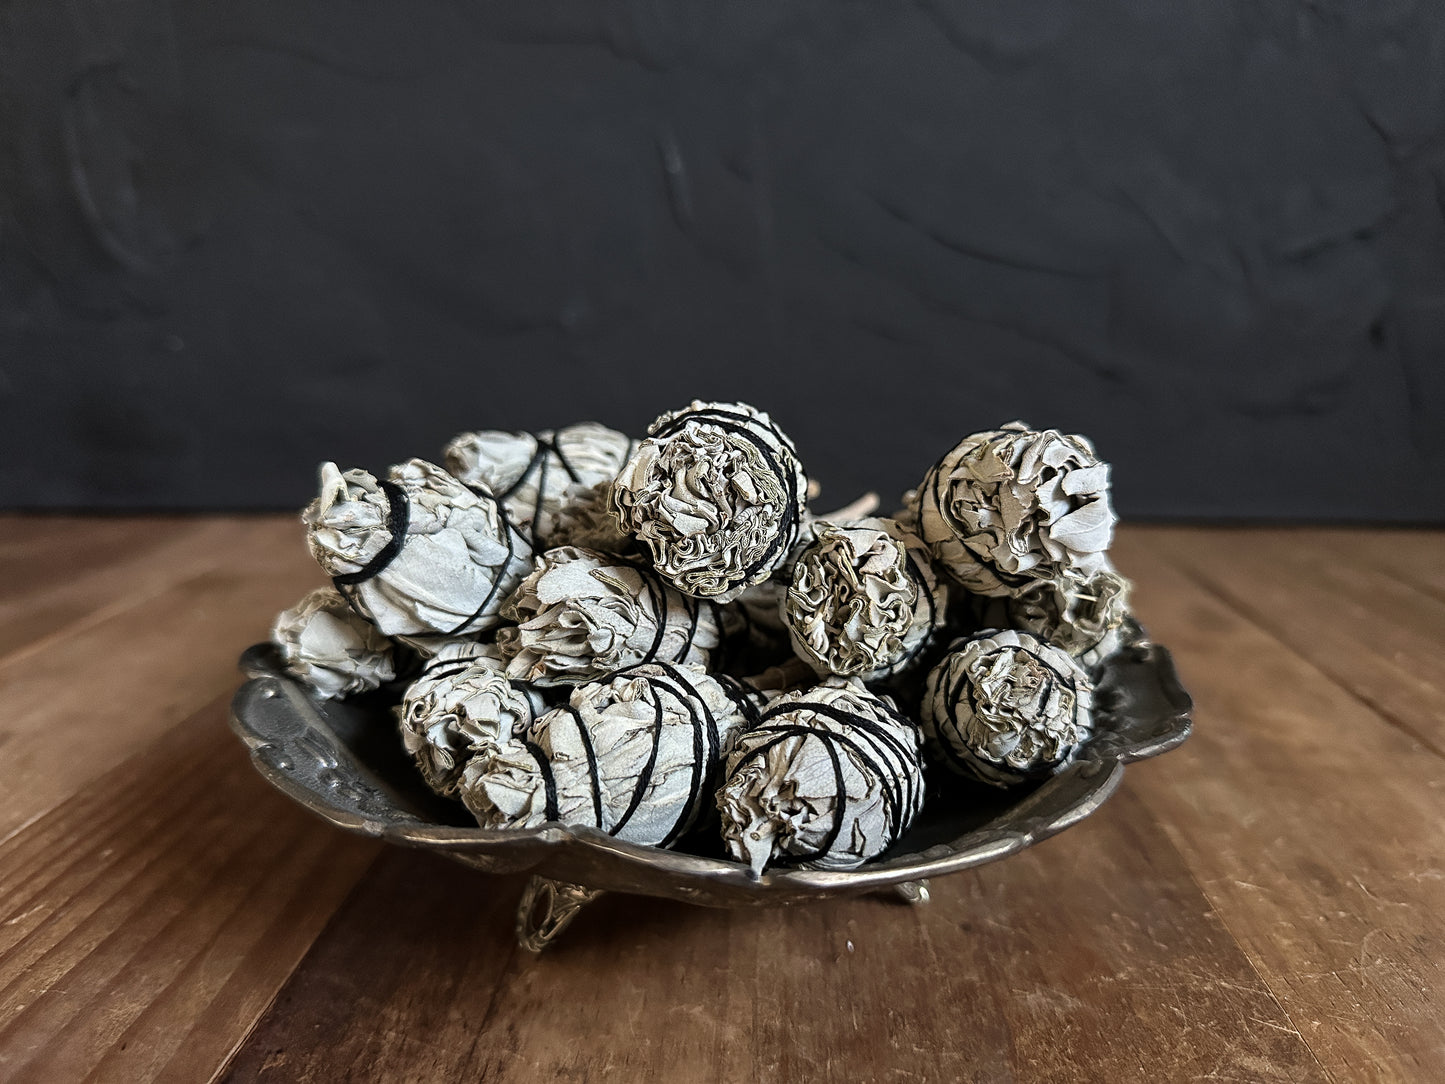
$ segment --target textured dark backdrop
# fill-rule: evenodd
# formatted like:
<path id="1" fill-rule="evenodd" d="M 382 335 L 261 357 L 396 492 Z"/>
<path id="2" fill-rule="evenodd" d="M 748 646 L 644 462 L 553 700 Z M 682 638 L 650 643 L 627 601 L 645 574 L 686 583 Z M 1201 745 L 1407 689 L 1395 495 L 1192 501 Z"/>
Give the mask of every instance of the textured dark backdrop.
<path id="1" fill-rule="evenodd" d="M 1089 433 L 1115 466 L 1117 502 L 1126 515 L 1445 519 L 1441 430 L 1445 417 L 1445 15 L 1439 3 L 1104 0 L 255 0 L 234 4 L 141 0 L 0 0 L 0 499 L 9 506 L 295 506 L 308 495 L 319 458 L 372 466 L 435 449 L 461 427 L 539 427 L 591 416 L 631 430 L 694 395 L 755 400 L 792 432 L 834 502 L 865 486 L 900 490 L 961 433 L 1016 417 Z"/>

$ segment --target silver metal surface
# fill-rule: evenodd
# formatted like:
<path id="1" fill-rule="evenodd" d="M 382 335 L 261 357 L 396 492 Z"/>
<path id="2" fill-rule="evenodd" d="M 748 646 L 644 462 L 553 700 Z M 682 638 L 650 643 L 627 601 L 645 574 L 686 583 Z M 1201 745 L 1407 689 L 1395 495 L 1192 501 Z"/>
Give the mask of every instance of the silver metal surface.
<path id="1" fill-rule="evenodd" d="M 902 901 L 913 905 L 920 905 L 928 903 L 931 899 L 929 882 L 926 880 L 903 882 L 894 886 L 893 890 Z"/>
<path id="2" fill-rule="evenodd" d="M 543 882 L 560 882 L 567 890 L 531 888 L 518 932 L 541 947 L 564 926 L 585 900 L 604 891 L 644 894 L 718 907 L 766 905 L 889 889 L 908 899 L 926 900 L 928 879 L 1005 857 L 1067 828 L 1095 811 L 1118 786 L 1126 764 L 1173 749 L 1189 735 L 1192 701 L 1179 682 L 1167 649 L 1142 640 L 1112 658 L 1099 678 L 1095 737 L 1074 762 L 1040 784 L 1004 791 L 951 780 L 930 798 L 911 831 L 880 859 L 854 871 L 771 870 L 755 878 L 745 865 L 727 859 L 709 836 L 684 841 L 700 854 L 628 844 L 593 829 L 556 824 L 533 830 L 488 831 L 470 824 L 465 808 L 430 794 L 402 749 L 384 692 L 345 702 L 320 703 L 282 672 L 268 644 L 251 648 L 240 661 L 248 679 L 233 698 L 231 726 L 249 747 L 258 770 L 279 790 L 340 828 L 435 852 L 487 872 L 529 871 Z"/>
<path id="3" fill-rule="evenodd" d="M 541 952 L 562 933 L 585 905 L 601 895 L 602 891 L 534 875 L 528 882 L 518 906 L 516 920 L 516 937 L 522 948 L 535 953 Z"/>

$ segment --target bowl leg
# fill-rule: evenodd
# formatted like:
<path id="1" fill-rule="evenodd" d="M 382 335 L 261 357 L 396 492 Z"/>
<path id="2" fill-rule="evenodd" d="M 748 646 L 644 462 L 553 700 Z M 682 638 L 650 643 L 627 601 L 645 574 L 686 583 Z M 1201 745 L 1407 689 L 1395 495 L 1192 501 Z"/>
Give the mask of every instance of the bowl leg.
<path id="1" fill-rule="evenodd" d="M 893 886 L 892 890 L 898 898 L 907 903 L 915 905 L 926 904 L 930 899 L 929 881 L 925 878 L 920 880 L 903 882 Z"/>
<path id="2" fill-rule="evenodd" d="M 521 947 L 535 953 L 540 952 L 555 940 L 570 924 L 582 907 L 601 895 L 603 891 L 534 875 L 526 886 L 518 906 L 516 921 L 516 936 Z"/>

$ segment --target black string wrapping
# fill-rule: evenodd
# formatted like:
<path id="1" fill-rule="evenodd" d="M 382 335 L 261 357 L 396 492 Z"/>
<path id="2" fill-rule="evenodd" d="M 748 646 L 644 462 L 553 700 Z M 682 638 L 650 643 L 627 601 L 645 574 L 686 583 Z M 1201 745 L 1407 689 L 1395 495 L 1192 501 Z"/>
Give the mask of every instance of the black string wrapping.
<path id="1" fill-rule="evenodd" d="M 611 834 L 615 834 L 623 829 L 639 807 L 649 785 L 654 771 L 660 746 L 664 717 L 663 711 L 660 701 L 654 701 L 655 716 L 652 737 L 652 747 L 647 761 L 638 776 L 628 805 L 622 816 L 611 830 Z"/>
<path id="2" fill-rule="evenodd" d="M 743 717 L 750 730 L 761 723 L 761 704 L 767 700 L 766 695 L 746 680 L 723 674 L 712 675 Z"/>
<path id="3" fill-rule="evenodd" d="M 903 547 L 910 575 L 927 604 L 927 626 L 931 631 L 937 623 L 937 605 L 934 593 L 929 587 L 927 578 L 922 568 L 918 563 L 910 548 L 903 542 L 899 540 L 898 544 Z M 921 648 L 928 638 L 924 637 L 914 649 L 914 653 Z"/>
<path id="4" fill-rule="evenodd" d="M 416 680 L 416 684 L 425 681 L 438 682 L 456 676 L 469 670 L 479 661 L 489 666 L 493 665 L 491 661 L 482 656 L 462 661 L 449 662 L 443 666 L 435 669 L 424 666 L 421 673 Z"/>
<path id="5" fill-rule="evenodd" d="M 550 758 L 538 745 L 529 740 L 523 740 L 524 746 L 536 761 L 543 779 L 545 800 L 544 813 L 546 821 L 559 821 L 558 794 L 555 779 L 553 775 Z"/>
<path id="6" fill-rule="evenodd" d="M 644 665 L 653 661 L 661 647 L 666 631 L 668 610 L 666 589 L 659 576 L 651 569 L 630 562 L 622 561 L 620 563 L 637 571 L 647 592 L 654 616 L 655 632 L 652 643 L 636 665 Z M 685 654 L 688 644 L 683 649 Z"/>
<path id="7" fill-rule="evenodd" d="M 370 621 L 370 616 L 363 611 L 354 594 L 345 589 L 373 579 L 393 563 L 404 547 L 410 522 L 410 500 L 404 488 L 390 480 L 377 480 L 388 502 L 386 526 L 389 536 L 387 543 L 367 564 L 357 571 L 331 577 L 332 583 L 354 612 Z M 491 587 L 480 606 L 456 627 L 440 634 L 446 636 L 456 636 L 481 617 L 495 599 L 516 557 L 516 538 L 521 537 L 508 515 L 504 506 L 486 487 L 462 482 L 463 486 L 475 496 L 491 502 L 500 522 L 502 539 L 506 547 L 506 555 L 500 565 L 495 566 Z M 409 634 L 419 636 L 433 635 L 436 629 L 424 628 Z"/>
<path id="8" fill-rule="evenodd" d="M 911 761 L 917 763 L 917 750 L 875 719 L 861 713 L 843 710 L 832 704 L 804 701 L 778 705 L 764 713 L 764 722 L 779 715 L 804 710 L 828 718 L 852 731 L 868 733 L 881 750 L 891 754 L 898 767 L 906 769 Z M 874 763 L 870 763 L 885 784 L 885 797 L 892 788 L 898 798 L 893 807 L 898 816 L 892 825 L 890 835 L 897 835 L 906 825 L 906 818 L 921 801 L 917 776 L 906 771 L 896 773 L 881 769 Z M 845 740 L 844 736 L 834 731 L 826 730 L 841 740 Z M 880 703 L 880 707 L 887 713 L 887 706 Z M 902 717 L 889 713 L 895 720 Z M 899 782 L 906 786 L 898 789 Z"/>
<path id="9" fill-rule="evenodd" d="M 743 568 L 737 577 L 729 579 L 730 586 L 749 581 L 761 570 L 774 568 L 779 554 L 796 540 L 801 520 L 802 498 L 798 490 L 798 471 L 792 468 L 797 462 L 795 445 L 776 426 L 742 414 L 713 408 L 685 412 L 652 432 L 654 439 L 663 440 L 675 435 L 691 423 L 698 422 L 709 424 L 740 437 L 755 448 L 786 490 L 786 502 L 777 533 L 761 555 Z M 771 447 L 754 432 L 753 426 L 764 429 L 792 455 L 792 462 L 785 467 L 778 459 Z"/>
<path id="10" fill-rule="evenodd" d="M 770 732 L 774 735 L 766 742 L 749 753 L 748 759 L 761 758 L 777 746 L 793 737 L 801 738 L 800 750 L 810 738 L 818 738 L 829 757 L 833 768 L 835 801 L 833 821 L 827 833 L 812 853 L 773 855 L 770 865 L 795 865 L 822 857 L 830 851 L 841 832 L 848 806 L 847 790 L 839 757 L 834 742 L 828 739 L 837 737 L 830 732 L 801 725 L 765 727 L 761 732 Z M 870 761 L 869 766 L 877 770 Z M 859 752 L 854 745 L 855 753 Z"/>
<path id="11" fill-rule="evenodd" d="M 616 564 L 633 569 L 638 573 L 645 589 L 654 615 L 655 630 L 652 642 L 639 660 L 630 666 L 641 666 L 657 661 L 668 628 L 672 597 L 667 586 L 656 571 L 642 564 L 615 557 Z M 669 661 L 675 664 L 686 662 L 697 632 L 703 601 L 674 591 L 689 619 L 688 629 L 677 650 Z M 715 605 L 708 599 L 707 604 L 713 607 L 715 621 L 719 620 Z"/>
<path id="12" fill-rule="evenodd" d="M 560 710 L 570 715 L 572 719 L 587 760 L 594 811 L 595 823 L 598 828 L 603 827 L 603 813 L 601 793 L 601 782 L 597 757 L 590 735 L 578 710 L 568 704 Z"/>
<path id="13" fill-rule="evenodd" d="M 927 610 L 926 631 L 904 655 L 890 664 L 886 669 L 889 674 L 896 673 L 928 647 L 934 634 L 938 618 L 936 599 L 922 567 L 918 562 L 911 549 L 903 540 L 895 540 L 899 546 L 903 548 L 909 575 L 916 585 L 916 589 L 926 601 Z M 915 603 L 915 615 L 918 608 Z"/>
<path id="14" fill-rule="evenodd" d="M 846 820 L 849 800 L 838 747 L 850 749 L 864 771 L 873 775 L 881 786 L 888 845 L 899 838 L 922 803 L 921 781 L 916 748 L 874 716 L 815 701 L 797 700 L 777 703 L 761 713 L 759 722 L 748 731 L 749 736 L 767 736 L 761 745 L 752 746 L 732 767 L 732 774 L 750 760 L 762 758 L 775 747 L 792 738 L 818 741 L 828 756 L 834 772 L 836 796 L 833 821 L 823 839 L 809 853 L 776 855 L 770 864 L 789 866 L 822 859 L 832 850 Z M 912 723 L 880 701 L 876 709 L 897 725 L 911 729 Z M 808 712 L 848 728 L 844 732 L 805 719 Z"/>
<path id="15" fill-rule="evenodd" d="M 678 817 L 659 845 L 665 847 L 669 846 L 691 826 L 701 808 L 701 799 L 704 785 L 720 754 L 720 736 L 716 720 L 702 695 L 687 677 L 673 667 L 665 663 L 659 665 L 671 679 L 671 683 L 655 678 L 650 680 L 654 689 L 671 695 L 686 714 L 692 727 L 693 760 L 688 796 Z"/>
<path id="16" fill-rule="evenodd" d="M 691 726 L 693 754 L 689 792 L 673 823 L 656 846 L 669 847 L 695 821 L 711 766 L 717 763 L 721 752 L 721 738 L 716 719 L 690 678 L 667 663 L 655 664 L 666 676 L 630 673 L 636 666 L 615 676 L 647 678 L 653 693 L 652 743 L 647 761 L 635 779 L 626 809 L 610 827 L 605 824 L 600 762 L 591 733 L 579 710 L 568 704 L 548 716 L 548 727 L 555 725 L 558 715 L 570 716 L 586 757 L 594 826 L 616 837 L 642 806 L 653 781 L 661 748 L 664 727 L 671 725 L 661 697 L 670 696 Z M 547 820 L 560 821 L 560 800 L 552 758 L 541 746 L 530 740 L 523 742 L 540 768 L 545 794 Z"/>
<path id="17" fill-rule="evenodd" d="M 483 486 L 462 483 L 473 495 L 491 502 L 502 528 L 501 532 L 506 548 L 506 553 L 502 562 L 494 568 L 494 575 L 490 589 L 478 608 L 458 625 L 443 635 L 457 636 L 485 613 L 498 594 L 516 555 L 516 539 L 522 537 L 510 519 L 504 504 Z"/>
<path id="18" fill-rule="evenodd" d="M 404 488 L 390 481 L 380 479 L 379 486 L 388 501 L 386 525 L 389 535 L 387 543 L 359 571 L 333 576 L 332 583 L 338 589 L 359 584 L 375 577 L 393 562 L 404 546 L 410 515 L 410 503 Z"/>
<path id="19" fill-rule="evenodd" d="M 1030 772 L 1005 764 L 998 764 L 983 757 L 970 748 L 963 734 L 958 715 L 959 706 L 966 701 L 970 711 L 977 716 L 979 709 L 977 684 L 973 673 L 987 669 L 985 664 L 1003 654 L 1022 654 L 1034 660 L 1048 676 L 1051 684 L 1056 681 L 1074 694 L 1077 711 L 1077 685 L 1072 675 L 1061 672 L 1035 652 L 1025 647 L 1001 646 L 980 656 L 970 665 L 964 665 L 961 660 L 953 662 L 953 652 L 944 665 L 956 665 L 956 671 L 941 691 L 944 698 L 942 719 L 935 724 L 939 732 L 937 746 L 950 765 L 970 776 L 978 777 L 978 763 L 998 772 L 1022 777 L 1047 773 L 1050 767 Z M 976 642 L 991 634 L 987 632 L 974 636 L 969 642 Z M 968 753 L 960 752 L 956 745 L 962 745 Z"/>
<path id="20" fill-rule="evenodd" d="M 534 453 L 521 474 L 504 490 L 496 497 L 504 502 L 511 498 L 531 477 L 535 470 L 538 474 L 531 518 L 526 536 L 535 546 L 538 542 L 538 524 L 543 508 L 549 455 L 554 456 L 573 483 L 581 484 L 581 477 L 562 451 L 557 442 L 555 434 L 550 438 L 531 433 L 534 441 Z"/>

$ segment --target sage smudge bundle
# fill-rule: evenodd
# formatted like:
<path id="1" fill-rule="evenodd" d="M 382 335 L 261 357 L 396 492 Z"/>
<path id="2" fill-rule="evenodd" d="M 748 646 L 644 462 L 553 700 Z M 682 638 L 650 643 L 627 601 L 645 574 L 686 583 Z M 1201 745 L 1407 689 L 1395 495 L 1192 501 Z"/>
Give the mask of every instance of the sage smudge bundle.
<path id="1" fill-rule="evenodd" d="M 721 814 L 723 839 L 730 855 L 760 874 L 768 865 L 786 864 L 816 869 L 851 869 L 882 853 L 906 830 L 922 807 L 924 792 L 918 728 L 896 711 L 890 702 L 872 693 L 855 679 L 834 677 L 810 689 L 783 694 L 767 705 L 758 723 L 736 737 L 726 759 L 726 777 L 716 799 Z"/>
<path id="2" fill-rule="evenodd" d="M 408 689 L 396 714 L 403 743 L 430 787 L 442 795 L 455 796 L 466 762 L 486 749 L 512 741 L 546 708 L 539 693 L 509 679 L 489 652 L 469 650 L 483 645 L 453 645 L 438 652 Z"/>
<path id="3" fill-rule="evenodd" d="M 573 690 L 568 703 L 536 719 L 521 741 L 487 751 L 468 762 L 460 793 L 483 828 L 535 828 L 549 821 L 591 827 L 634 843 L 669 846 L 696 824 L 710 805 L 717 766 L 730 735 L 744 723 L 747 699 L 696 667 L 649 664 Z"/>
<path id="4" fill-rule="evenodd" d="M 505 616 L 519 624 L 499 630 L 497 638 L 510 676 L 540 685 L 579 684 L 603 678 L 620 670 L 651 662 L 706 664 L 720 637 L 716 607 L 708 601 L 683 596 L 646 566 L 621 557 L 565 546 L 542 554 L 506 605 Z"/>
<path id="5" fill-rule="evenodd" d="M 320 588 L 309 593 L 295 606 L 277 615 L 270 638 L 280 653 L 284 668 L 323 699 L 344 697 L 375 689 L 396 677 L 392 643 L 372 624 L 352 611 L 345 600 L 335 588 Z"/>
<path id="6" fill-rule="evenodd" d="M 795 652 L 821 672 L 878 680 L 896 671 L 922 648 L 946 609 L 947 590 L 932 570 L 930 553 L 920 540 L 889 519 L 864 519 L 846 523 L 815 523 L 815 539 L 796 560 L 783 610 Z"/>
<path id="7" fill-rule="evenodd" d="M 988 596 L 1018 594 L 1040 581 L 1059 580 L 1067 576 L 1086 579 L 1103 570 L 1116 519 L 1110 501 L 1109 466 L 1098 459 L 1088 439 L 1051 430 L 1035 431 L 1016 421 L 998 430 L 970 435 L 933 466 L 912 496 L 919 532 L 940 565 L 970 592 Z"/>
<path id="8" fill-rule="evenodd" d="M 727 603 L 748 587 L 768 579 L 796 543 L 805 511 L 808 482 L 792 442 L 765 414 L 745 404 L 693 402 L 687 409 L 659 416 L 614 482 L 611 504 L 623 527 L 648 549 L 657 572 L 683 593 Z"/>
<path id="9" fill-rule="evenodd" d="M 636 445 L 627 435 L 590 421 L 560 428 L 535 433 L 494 431 L 462 433 L 448 444 L 443 454 L 446 467 L 463 482 L 484 487 L 501 499 L 514 525 L 540 550 L 568 543 L 554 536 L 561 521 L 574 505 L 591 499 L 588 495 L 593 488 L 610 484 Z"/>
<path id="10" fill-rule="evenodd" d="M 484 490 L 473 490 L 437 466 L 415 458 L 392 468 L 386 481 L 358 469 L 342 473 L 332 462 L 322 465 L 320 495 L 303 512 L 311 552 L 353 609 L 389 636 L 456 636 L 483 631 L 497 624 L 501 605 L 530 569 L 531 547 L 509 522 L 499 502 Z"/>
<path id="11" fill-rule="evenodd" d="M 923 729 L 932 752 L 953 771 L 996 786 L 1007 786 L 1048 775 L 1069 760 L 1092 733 L 1092 683 L 1080 665 L 1069 654 L 1029 633 L 1015 630 L 990 630 L 953 644 L 949 654 L 927 676 L 922 711 Z"/>

